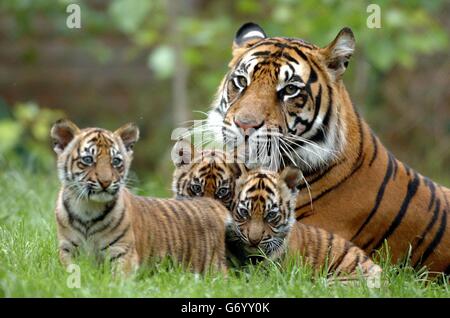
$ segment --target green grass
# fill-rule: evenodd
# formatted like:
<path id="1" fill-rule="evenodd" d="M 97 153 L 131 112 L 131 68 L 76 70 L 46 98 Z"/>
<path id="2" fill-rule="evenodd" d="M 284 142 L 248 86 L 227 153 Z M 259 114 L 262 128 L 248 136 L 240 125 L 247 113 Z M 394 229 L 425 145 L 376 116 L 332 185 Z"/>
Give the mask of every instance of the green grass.
<path id="1" fill-rule="evenodd" d="M 69 288 L 67 282 L 72 276 L 60 265 L 57 255 L 56 230 L 53 211 L 58 188 L 57 175 L 38 175 L 17 170 L 0 171 L 0 297 L 7 297 L 446 297 L 450 296 L 448 283 L 431 281 L 427 277 L 427 272 L 416 273 L 408 266 L 393 266 L 381 261 L 384 270 L 381 288 L 371 289 L 362 281 L 349 285 L 338 283 L 330 284 L 323 275 L 313 276 L 308 268 L 304 268 L 291 264 L 282 269 L 276 263 L 263 266 L 252 266 L 239 270 L 231 270 L 227 277 L 214 273 L 201 277 L 184 271 L 180 268 L 163 264 L 157 264 L 142 269 L 136 277 L 121 280 L 112 278 L 107 266 L 96 266 L 86 259 L 79 260 L 80 272 L 80 288 Z M 139 192 L 157 196 L 169 195 L 167 184 L 162 186 L 160 182 L 139 183 Z"/>

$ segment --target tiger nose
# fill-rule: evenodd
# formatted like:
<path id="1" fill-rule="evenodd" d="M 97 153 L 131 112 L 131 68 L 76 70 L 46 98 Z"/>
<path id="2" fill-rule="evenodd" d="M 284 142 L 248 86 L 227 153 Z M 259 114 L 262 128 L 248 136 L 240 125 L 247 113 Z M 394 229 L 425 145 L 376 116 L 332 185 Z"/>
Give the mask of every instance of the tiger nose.
<path id="1" fill-rule="evenodd" d="M 249 233 L 248 240 L 251 246 L 257 247 L 261 242 L 262 238 L 262 236 L 254 233 Z"/>
<path id="2" fill-rule="evenodd" d="M 249 237 L 249 242 L 251 246 L 256 247 L 258 246 L 262 239 L 262 238 L 259 237 L 255 238 Z"/>
<path id="3" fill-rule="evenodd" d="M 256 130 L 263 126 L 264 122 L 264 120 L 263 119 L 251 118 L 243 118 L 235 117 L 234 120 L 236 126 L 243 130 L 244 134 L 249 135 L 250 135 L 253 130 Z"/>
<path id="4" fill-rule="evenodd" d="M 111 180 L 101 180 L 99 179 L 98 181 L 103 190 L 105 190 L 109 187 L 112 182 Z"/>

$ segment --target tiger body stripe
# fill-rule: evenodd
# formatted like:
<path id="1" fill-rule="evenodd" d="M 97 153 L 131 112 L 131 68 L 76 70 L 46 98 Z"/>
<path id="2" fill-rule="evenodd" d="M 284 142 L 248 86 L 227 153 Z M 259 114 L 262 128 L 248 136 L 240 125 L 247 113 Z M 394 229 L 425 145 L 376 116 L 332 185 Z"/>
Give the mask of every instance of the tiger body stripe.
<path id="1" fill-rule="evenodd" d="M 121 210 L 125 210 L 125 216 L 120 225 L 110 232 L 111 225 L 101 232 L 86 237 L 73 228 L 69 220 L 68 212 L 62 204 L 58 203 L 56 214 L 61 223 L 58 227 L 58 236 L 60 243 L 60 248 L 71 251 L 63 254 L 73 254 L 73 249 L 88 244 L 90 251 L 97 255 L 109 253 L 111 258 L 128 250 L 123 259 L 124 270 L 130 270 L 134 267 L 146 263 L 154 258 L 162 258 L 169 256 L 198 272 L 202 272 L 211 266 L 222 270 L 225 265 L 225 234 L 226 224 L 229 218 L 229 213 L 221 204 L 208 198 L 185 200 L 179 202 L 174 199 L 159 199 L 138 197 L 124 189 L 118 200 L 116 207 L 110 212 L 111 218 L 119 218 Z M 191 237 L 201 237 L 196 243 L 202 245 L 189 248 Z M 175 200 L 178 206 L 168 212 L 162 210 L 174 204 Z M 62 255 L 64 260 L 70 257 L 69 255 Z M 211 222 L 204 222 L 207 218 Z M 185 239 L 180 239 L 181 235 Z M 104 247 L 108 248 L 102 251 Z"/>
<path id="2" fill-rule="evenodd" d="M 351 161 L 346 160 L 335 166 L 321 178 L 310 183 L 310 189 L 313 200 L 313 210 L 311 210 L 309 194 L 305 191 L 301 191 L 298 197 L 296 214 L 298 220 L 304 223 L 320 227 L 337 234 L 364 248 L 367 253 L 372 253 L 387 240 L 394 262 L 405 256 L 410 246 L 413 248 L 411 257 L 416 266 L 427 265 L 430 270 L 444 271 L 450 262 L 450 232 L 448 220 L 444 215 L 448 213 L 443 206 L 430 207 L 435 200 L 445 201 L 449 197 L 448 193 L 434 191 L 440 186 L 415 172 L 411 172 L 396 159 L 392 157 L 381 143 L 371 144 L 368 124 L 362 123 L 366 133 L 363 151 L 371 161 L 365 160 L 360 169 L 345 182 L 326 195 L 321 194 L 338 183 L 351 173 Z M 424 259 L 423 254 L 431 244 L 432 249 Z M 440 225 L 442 234 L 434 241 Z M 354 158 L 357 153 L 354 149 L 354 155 L 346 154 L 347 157 Z M 338 212 L 340 208 L 347 210 L 348 214 Z M 441 224 L 432 221 L 439 216 Z M 349 132 L 349 135 L 358 136 L 358 134 Z M 307 181 L 313 177 L 306 176 Z M 353 147 L 348 147 L 348 152 Z"/>
<path id="3" fill-rule="evenodd" d="M 380 273 L 381 269 L 368 257 L 365 252 L 351 243 L 339 236 L 334 236 L 332 244 L 322 245 L 319 243 L 329 237 L 329 232 L 319 228 L 297 222 L 292 227 L 291 231 L 287 239 L 288 240 L 286 254 L 300 254 L 314 268 L 319 270 L 324 269 L 331 273 L 336 274 L 356 275 L 360 269 L 363 274 L 368 274 L 372 275 L 376 273 Z M 346 243 L 351 246 L 346 248 Z"/>
<path id="4" fill-rule="evenodd" d="M 56 141 L 58 157 L 58 168 L 61 185 L 56 204 L 55 215 L 59 245 L 59 254 L 62 264 L 66 266 L 75 261 L 75 257 L 82 251 L 100 261 L 107 259 L 113 263 L 113 271 L 117 270 L 126 274 L 134 272 L 139 266 L 168 257 L 197 273 L 203 273 L 210 269 L 226 272 L 225 245 L 226 232 L 231 220 L 230 213 L 221 203 L 209 198 L 173 199 L 161 199 L 134 195 L 125 186 L 125 181 L 131 162 L 131 150 L 127 149 L 127 143 L 132 139 L 137 142 L 138 133 L 129 127 L 113 132 L 97 128 L 88 128 L 81 130 L 68 121 L 61 121 L 56 123 L 52 129 L 52 136 Z M 64 141 L 70 135 L 70 142 Z M 134 139 L 129 135 L 135 133 Z"/>
<path id="5" fill-rule="evenodd" d="M 251 147 L 252 136 L 264 137 L 266 132 L 277 131 L 281 134 L 272 145 L 274 154 L 265 165 L 270 167 L 277 162 L 285 162 L 287 166 L 297 166 L 303 171 L 306 181 L 300 183 L 296 207 L 296 217 L 297 221 L 324 229 L 352 242 L 370 254 L 382 247 L 387 242 L 393 262 L 402 260 L 412 246 L 412 263 L 419 267 L 425 265 L 432 272 L 446 271 L 450 265 L 450 227 L 449 212 L 450 190 L 415 172 L 393 156 L 387 149 L 354 107 L 342 79 L 355 48 L 355 37 L 349 28 L 342 29 L 330 44 L 322 48 L 298 39 L 279 37 L 267 37 L 260 26 L 248 22 L 242 26 L 236 34 L 229 69 L 218 89 L 217 98 L 208 115 L 208 126 L 217 128 L 211 129 L 218 142 L 228 143 L 227 136 L 232 134 L 235 140 L 246 140 Z M 263 37 L 241 38 L 247 30 L 259 30 Z M 245 86 L 235 85 L 235 78 L 245 77 Z M 440 200 L 440 206 L 436 207 L 435 200 Z"/>

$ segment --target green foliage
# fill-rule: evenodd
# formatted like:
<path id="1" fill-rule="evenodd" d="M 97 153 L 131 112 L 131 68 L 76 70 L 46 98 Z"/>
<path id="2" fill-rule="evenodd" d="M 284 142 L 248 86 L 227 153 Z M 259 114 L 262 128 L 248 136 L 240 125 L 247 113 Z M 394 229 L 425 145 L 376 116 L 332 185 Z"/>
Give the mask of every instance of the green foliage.
<path id="1" fill-rule="evenodd" d="M 325 45 L 331 41 L 342 27 L 349 26 L 354 30 L 359 48 L 373 66 L 382 71 L 386 71 L 398 64 L 408 67 L 413 67 L 419 54 L 427 54 L 446 49 L 448 45 L 448 37 L 444 29 L 431 14 L 444 5 L 445 1 L 436 1 L 432 7 L 426 4 L 430 1 L 413 1 L 394 3 L 390 1 L 376 1 L 381 9 L 381 18 L 382 24 L 380 29 L 369 29 L 366 24 L 369 14 L 366 10 L 371 1 L 347 2 L 326 0 L 320 1 L 312 0 L 296 1 L 286 0 L 256 1 L 242 0 L 231 3 L 226 1 L 209 5 L 201 10 L 216 12 L 234 12 L 230 15 L 217 15 L 213 18 L 208 15 L 182 15 L 177 21 L 172 21 L 165 14 L 154 20 L 155 14 L 160 13 L 162 8 L 167 7 L 167 2 L 162 0 L 154 1 L 140 10 L 123 0 L 114 0 L 111 4 L 112 17 L 121 30 L 131 35 L 138 47 L 155 49 L 149 55 L 156 55 L 162 69 L 167 70 L 172 61 L 170 57 L 173 53 L 165 47 L 172 39 L 166 35 L 171 23 L 179 30 L 182 40 L 188 48 L 184 55 L 186 63 L 193 66 L 213 66 L 222 64 L 229 59 L 232 36 L 244 19 L 252 19 L 261 24 L 270 36 L 287 36 L 304 38 L 320 45 Z M 209 92 L 218 84 L 216 83 L 211 87 L 203 87 Z"/>
<path id="2" fill-rule="evenodd" d="M 58 119 L 63 117 L 63 113 L 58 110 L 54 110 L 45 108 L 41 108 L 32 101 L 27 103 L 19 103 L 14 107 L 10 116 L 4 116 L 0 117 L 0 159 L 16 162 L 30 163 L 34 168 L 47 171 L 54 168 L 52 164 L 53 153 L 51 147 L 49 136 L 51 125 Z"/>
<path id="3" fill-rule="evenodd" d="M 152 1 L 142 0 L 136 0 L 132 1 L 126 0 L 117 0 L 113 1 L 109 8 L 110 15 L 119 23 L 118 27 L 124 32 L 132 34 L 138 30 L 140 26 L 144 21 L 149 13 L 152 5 Z"/>
<path id="4" fill-rule="evenodd" d="M 446 5 L 444 0 L 431 1 L 423 0 L 394 2 L 385 0 L 375 1 L 381 8 L 381 29 L 369 29 L 366 24 L 369 13 L 366 7 L 374 1 L 305 0 L 301 1 L 283 0 L 274 0 L 260 1 L 250 0 L 206 2 L 203 7 L 188 8 L 185 1 L 178 3 L 180 15 L 176 20 L 170 18 L 168 0 L 113 0 L 108 2 L 106 14 L 93 9 L 90 1 L 78 0 L 82 10 L 84 27 L 88 32 L 83 33 L 85 37 L 113 28 L 127 35 L 134 43 L 136 50 L 150 50 L 149 66 L 164 78 L 174 74 L 172 52 L 170 46 L 174 39 L 168 35 L 172 27 L 176 29 L 185 48 L 183 54 L 186 64 L 201 70 L 193 75 L 198 80 L 213 68 L 218 72 L 230 57 L 230 49 L 234 32 L 243 21 L 252 20 L 261 24 L 270 36 L 287 36 L 304 38 L 320 45 L 325 45 L 331 41 L 342 27 L 349 26 L 354 30 L 360 52 L 377 69 L 384 72 L 398 64 L 408 67 L 413 67 L 419 54 L 426 54 L 445 50 L 449 44 L 448 36 L 443 26 L 433 16 Z M 24 32 L 32 32 L 30 22 L 33 14 L 44 13 L 54 16 L 54 21 L 59 30 L 64 31 L 62 20 L 65 12 L 65 6 L 74 1 L 32 0 L 2 2 L 0 8 L 17 16 Z M 194 81 L 201 84 L 209 95 L 213 92 L 218 82 Z M 97 43 L 98 50 L 105 51 L 105 47 Z M 86 47 L 91 47 L 92 43 L 85 39 Z"/>
<path id="5" fill-rule="evenodd" d="M 205 118 L 192 110 L 206 111 L 221 80 L 227 69 L 234 33 L 243 22 L 252 21 L 260 24 L 269 36 L 299 37 L 321 46 L 327 45 L 344 25 L 351 27 L 355 34 L 357 47 L 345 77 L 345 82 L 353 101 L 366 117 L 383 141 L 389 141 L 396 134 L 394 114 L 383 99 L 383 84 L 387 75 L 404 68 L 415 69 L 424 55 L 446 53 L 449 47 L 448 29 L 442 16 L 448 4 L 446 0 L 378 1 L 293 0 L 179 1 L 177 14 L 168 0 L 114 0 L 101 2 L 89 0 L 18 0 L 0 2 L 0 10 L 13 18 L 15 26 L 7 36 L 13 42 L 25 43 L 20 54 L 20 62 L 31 67 L 40 63 L 40 52 L 31 44 L 39 35 L 52 34 L 70 44 L 70 49 L 92 57 L 102 66 L 114 67 L 119 58 L 133 64 L 134 59 L 140 59 L 142 67 L 148 67 L 149 78 L 142 79 L 142 85 L 133 91 L 120 82 L 112 95 L 120 95 L 126 103 L 124 108 L 132 121 L 140 121 L 145 128 L 136 154 L 136 165 L 146 172 L 159 169 L 167 158 L 164 154 L 171 146 L 169 138 L 170 131 L 181 123 L 174 123 L 171 105 L 175 93 L 170 82 L 179 70 L 175 67 L 176 53 L 180 53 L 187 70 L 188 119 Z M 425 136 L 422 140 L 409 138 L 411 130 L 405 130 L 401 139 L 396 139 L 396 145 L 410 141 L 409 149 L 418 149 L 415 157 L 399 146 L 391 150 L 400 157 L 409 158 L 414 157 L 414 167 L 436 178 L 448 165 L 449 151 L 436 151 L 427 139 L 423 128 L 414 123 L 406 123 L 415 126 L 415 136 Z M 123 110 L 104 111 L 110 105 L 103 105 L 97 110 L 90 105 L 88 111 L 65 109 L 66 113 L 83 124 L 112 126 L 121 125 Z M 78 31 L 70 30 L 65 26 L 66 6 L 70 3 L 78 3 L 81 7 L 82 29 Z M 2 129 L 8 141 L 0 149 L 10 153 L 17 143 L 16 136 L 21 135 L 20 125 L 3 123 Z M 373 2 L 381 7 L 381 29 L 368 29 L 367 24 L 367 8 Z M 450 121 L 438 116 L 439 125 L 447 128 L 438 135 L 448 138 Z M 434 111 L 432 104 L 423 105 L 418 102 L 415 108 L 428 107 L 430 113 Z M 83 97 L 94 95 L 88 89 L 82 92 Z M 424 95 L 433 92 L 424 86 Z M 39 28 L 42 21 L 48 30 Z M 90 97 L 89 102 L 95 103 L 96 97 Z M 126 38 L 126 44 L 116 44 Z M 422 153 L 426 154 L 427 160 L 422 159 Z M 15 158 L 28 158 L 21 154 Z M 177 52 L 175 44 L 181 47 Z M 447 60 L 443 58 L 443 68 Z"/>
<path id="6" fill-rule="evenodd" d="M 148 63 L 150 68 L 155 72 L 156 76 L 161 79 L 165 79 L 169 78 L 173 75 L 175 71 L 174 60 L 175 58 L 173 49 L 166 45 L 162 45 L 157 47 L 149 57 Z"/>

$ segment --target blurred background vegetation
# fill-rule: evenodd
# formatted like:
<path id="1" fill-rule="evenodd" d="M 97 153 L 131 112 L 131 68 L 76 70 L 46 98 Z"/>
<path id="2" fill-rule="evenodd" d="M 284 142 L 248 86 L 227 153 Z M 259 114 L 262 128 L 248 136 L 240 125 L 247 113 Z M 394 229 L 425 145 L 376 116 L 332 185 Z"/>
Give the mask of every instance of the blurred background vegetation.
<path id="1" fill-rule="evenodd" d="M 450 23 L 450 2 L 445 0 L 376 1 L 292 0 L 255 0 L 217 1 L 195 0 L 176 1 L 152 0 L 71 0 L 16 0 L 0 2 L 0 172 L 20 164 L 43 174 L 55 169 L 48 133 L 52 122 L 61 117 L 69 117 L 81 126 L 101 126 L 112 130 L 129 121 L 135 121 L 141 128 L 142 138 L 137 146 L 134 167 L 141 179 L 145 177 L 160 178 L 168 187 L 172 168 L 169 158 L 171 130 L 187 120 L 204 118 L 204 114 L 193 111 L 207 111 L 230 59 L 233 36 L 242 22 L 253 21 L 259 23 L 269 36 L 299 37 L 323 47 L 330 42 L 342 27 L 350 26 L 356 35 L 357 48 L 344 80 L 356 106 L 382 140 L 396 156 L 421 172 L 448 186 L 450 182 L 450 64 L 449 45 Z M 66 24 L 66 7 L 70 2 L 81 5 L 81 29 L 67 29 Z M 381 6 L 381 28 L 369 29 L 366 24 L 368 15 L 367 7 L 371 2 Z"/>

